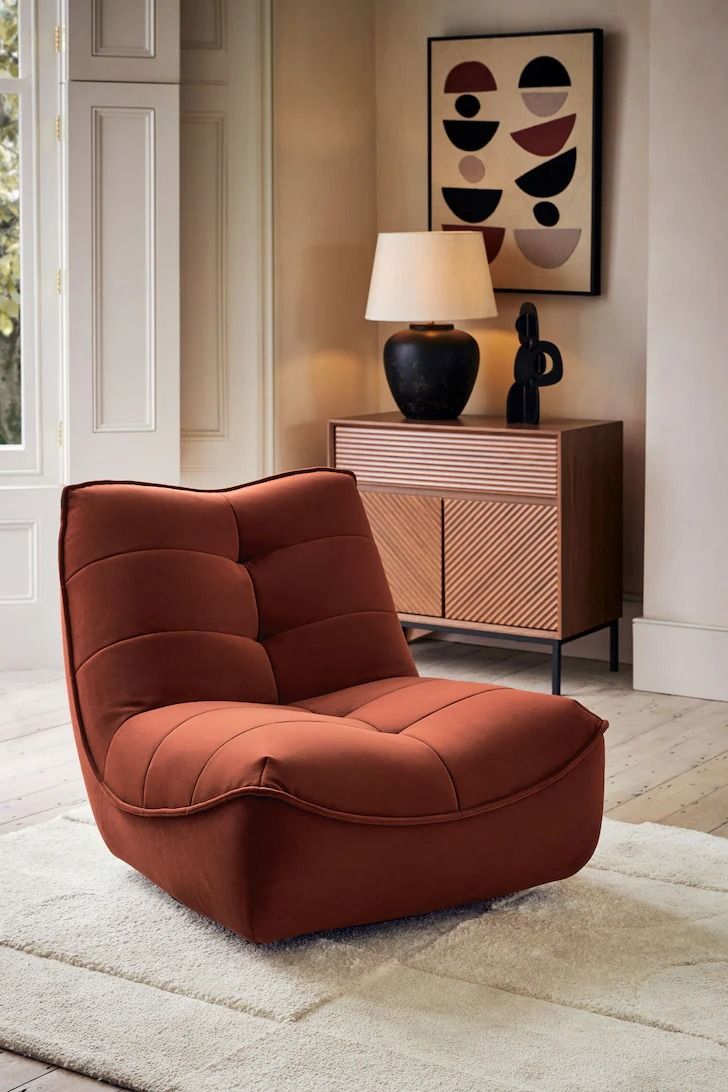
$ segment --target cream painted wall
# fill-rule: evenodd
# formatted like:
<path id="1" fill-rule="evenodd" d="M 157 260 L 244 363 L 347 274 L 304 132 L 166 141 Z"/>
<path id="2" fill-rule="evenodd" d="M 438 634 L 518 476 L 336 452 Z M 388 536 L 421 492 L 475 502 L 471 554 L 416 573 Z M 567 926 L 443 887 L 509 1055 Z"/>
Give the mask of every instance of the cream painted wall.
<path id="1" fill-rule="evenodd" d="M 326 422 L 330 417 L 370 411 L 376 409 L 377 331 L 363 318 L 376 234 L 376 201 L 374 125 L 373 12 L 371 0 L 276 0 L 274 8 L 274 168 L 276 467 L 281 470 L 326 461 Z"/>
<path id="2" fill-rule="evenodd" d="M 378 229 L 384 231 L 427 228 L 427 36 L 590 27 L 605 28 L 603 295 L 597 298 L 535 296 L 544 336 L 560 345 L 565 361 L 565 378 L 559 386 L 542 392 L 543 415 L 619 418 L 625 421 L 625 592 L 639 595 L 642 585 L 646 299 L 649 0 L 553 0 L 519 0 L 518 5 L 498 0 L 375 0 L 376 17 L 377 169 Z M 499 318 L 467 328 L 481 341 L 481 373 L 468 409 L 473 412 L 503 413 L 517 343 L 513 326 L 522 297 L 498 295 Z M 382 377 L 379 388 L 379 409 L 392 408 L 391 398 Z M 393 328 L 381 326 L 382 341 Z"/>
<path id="3" fill-rule="evenodd" d="M 725 571 L 728 542 L 728 447 L 725 440 L 728 409 L 728 365 L 722 332 L 728 288 L 728 215 L 725 178 L 728 167 L 728 68 L 725 63 L 725 45 L 728 40 L 728 5 L 722 0 L 692 0 L 688 13 L 682 0 L 653 0 L 651 53 L 650 228 L 647 401 L 647 490 L 644 618 L 635 624 L 635 685 L 640 688 L 728 700 L 728 578 Z"/>

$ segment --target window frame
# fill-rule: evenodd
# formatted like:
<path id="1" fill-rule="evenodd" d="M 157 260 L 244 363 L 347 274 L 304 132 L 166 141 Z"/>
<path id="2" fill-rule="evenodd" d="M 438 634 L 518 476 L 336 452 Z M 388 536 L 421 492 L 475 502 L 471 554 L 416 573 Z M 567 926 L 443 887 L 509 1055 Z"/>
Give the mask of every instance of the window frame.
<path id="1" fill-rule="evenodd" d="M 0 76 L 0 94 L 19 95 L 20 257 L 21 442 L 16 445 L 0 445 L 0 480 L 8 486 L 15 477 L 21 485 L 30 477 L 52 480 L 59 479 L 59 459 L 50 457 L 59 428 L 58 408 L 60 349 L 60 310 L 54 271 L 58 264 L 58 198 L 59 160 L 56 121 L 58 97 L 58 66 L 54 46 L 55 4 L 33 0 L 18 0 L 19 38 L 19 76 Z M 41 301 L 44 305 L 41 326 Z"/>

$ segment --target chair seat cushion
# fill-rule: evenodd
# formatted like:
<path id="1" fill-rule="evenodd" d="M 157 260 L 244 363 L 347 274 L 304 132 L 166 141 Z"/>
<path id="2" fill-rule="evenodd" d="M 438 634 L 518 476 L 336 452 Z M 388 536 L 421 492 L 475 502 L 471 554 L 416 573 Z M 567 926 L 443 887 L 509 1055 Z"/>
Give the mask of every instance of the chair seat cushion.
<path id="1" fill-rule="evenodd" d="M 326 694 L 295 705 L 271 705 L 226 701 L 190 702 L 158 708 L 130 717 L 118 730 L 110 746 L 104 772 L 105 785 L 124 807 L 145 813 L 184 814 L 213 807 L 239 795 L 275 796 L 299 808 L 359 823 L 392 824 L 444 821 L 506 805 L 562 778 L 598 742 L 606 725 L 574 700 L 473 683 L 407 676 L 380 680 Z"/>

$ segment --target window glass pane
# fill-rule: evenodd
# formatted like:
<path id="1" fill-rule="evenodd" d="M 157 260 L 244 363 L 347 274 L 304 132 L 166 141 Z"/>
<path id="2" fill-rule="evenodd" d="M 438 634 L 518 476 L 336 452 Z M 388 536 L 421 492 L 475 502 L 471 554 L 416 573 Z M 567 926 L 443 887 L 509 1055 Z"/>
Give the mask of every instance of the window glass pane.
<path id="1" fill-rule="evenodd" d="M 0 0 L 0 76 L 9 77 L 18 77 L 18 0 Z"/>
<path id="2" fill-rule="evenodd" d="M 0 444 L 21 444 L 21 419 L 20 259 L 19 232 L 20 224 L 18 122 L 19 95 L 3 93 L 0 97 Z"/>

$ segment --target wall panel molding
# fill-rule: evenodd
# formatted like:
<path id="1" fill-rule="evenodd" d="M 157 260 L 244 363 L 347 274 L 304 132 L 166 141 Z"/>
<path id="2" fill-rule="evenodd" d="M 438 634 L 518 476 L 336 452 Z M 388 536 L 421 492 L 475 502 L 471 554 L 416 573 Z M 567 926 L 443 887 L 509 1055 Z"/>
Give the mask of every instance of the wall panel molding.
<path id="1" fill-rule="evenodd" d="M 28 520 L 0 520 L 0 557 L 2 561 L 0 568 L 0 605 L 6 605 L 23 603 L 30 604 L 38 602 L 39 577 L 38 522 L 35 518 Z"/>

